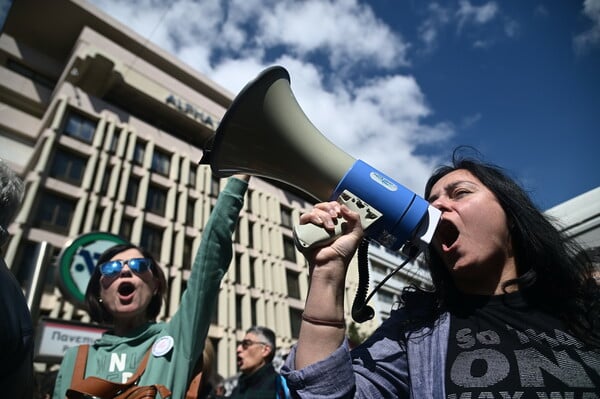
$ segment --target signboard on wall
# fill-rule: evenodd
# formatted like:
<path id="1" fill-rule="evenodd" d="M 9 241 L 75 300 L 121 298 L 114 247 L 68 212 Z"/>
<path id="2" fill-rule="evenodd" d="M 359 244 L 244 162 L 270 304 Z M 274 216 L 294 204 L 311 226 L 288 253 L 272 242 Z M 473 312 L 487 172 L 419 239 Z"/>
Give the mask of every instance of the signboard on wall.
<path id="1" fill-rule="evenodd" d="M 37 328 L 36 347 L 34 357 L 35 361 L 57 363 L 61 361 L 64 353 L 68 348 L 84 344 L 93 344 L 109 328 L 100 326 L 56 319 L 41 319 Z"/>
<path id="2" fill-rule="evenodd" d="M 93 232 L 81 235 L 76 238 L 65 246 L 58 259 L 58 282 L 62 292 L 65 297 L 75 304 L 81 306 L 84 302 L 84 298 L 86 289 L 97 260 L 105 250 L 115 245 L 128 242 L 121 237 L 110 233 L 100 232 Z"/>

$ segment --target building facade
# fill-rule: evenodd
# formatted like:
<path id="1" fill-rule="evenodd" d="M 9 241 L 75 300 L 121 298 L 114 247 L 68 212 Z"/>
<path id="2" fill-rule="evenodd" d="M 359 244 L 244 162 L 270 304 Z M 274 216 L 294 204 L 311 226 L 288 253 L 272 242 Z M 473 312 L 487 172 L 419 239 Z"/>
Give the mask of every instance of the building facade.
<path id="1" fill-rule="evenodd" d="M 214 177 L 208 167 L 198 164 L 206 144 L 235 96 L 83 0 L 18 0 L 11 5 L 0 34 L 0 156 L 25 180 L 26 190 L 21 209 L 9 230 L 11 238 L 2 255 L 24 289 L 36 323 L 48 319 L 88 324 L 90 318 L 81 306 L 71 301 L 60 286 L 57 266 L 63 250 L 76 238 L 91 232 L 108 232 L 149 249 L 156 256 L 169 282 L 168 297 L 159 320 L 168 320 L 178 308 L 207 219 L 225 180 Z M 237 374 L 236 347 L 246 329 L 255 324 L 267 326 L 276 332 L 278 345 L 284 355 L 297 338 L 308 285 L 308 271 L 303 257 L 294 247 L 292 228 L 300 213 L 312 207 L 310 199 L 296 191 L 256 177 L 252 179 L 235 235 L 234 258 L 223 281 L 209 334 L 216 351 L 215 371 L 226 377 Z M 351 265 L 347 282 L 346 309 L 350 310 L 358 282 L 357 266 Z M 373 330 L 383 318 L 378 316 L 358 328 L 364 335 Z M 388 297 L 375 296 L 375 308 L 389 314 Z M 36 368 L 41 372 L 56 369 L 57 365 L 37 359 Z M 384 256 L 391 267 L 393 262 L 389 253 Z M 371 286 L 380 277 L 374 275 Z"/>
<path id="2" fill-rule="evenodd" d="M 546 210 L 546 214 L 552 218 L 559 229 L 577 240 L 580 245 L 585 248 L 600 248 L 600 186 Z"/>
<path id="3" fill-rule="evenodd" d="M 36 321 L 46 319 L 88 323 L 90 318 L 82 307 L 70 301 L 58 284 L 57 264 L 62 252 L 75 238 L 90 232 L 108 232 L 147 248 L 156 256 L 168 279 L 169 291 L 159 320 L 168 320 L 177 310 L 204 227 L 225 180 L 213 177 L 209 167 L 198 164 L 205 146 L 235 96 L 83 0 L 17 0 L 11 5 L 0 36 L 0 157 L 25 180 L 26 192 L 22 207 L 9 230 L 12 238 L 4 250 L 5 259 L 24 289 Z M 253 177 L 235 235 L 234 257 L 222 285 L 208 335 L 216 351 L 215 371 L 226 377 L 236 375 L 236 346 L 247 328 L 255 324 L 267 326 L 276 332 L 278 345 L 284 353 L 296 341 L 308 285 L 308 270 L 301 254 L 295 248 L 291 230 L 300 213 L 312 207 L 310 199 L 295 190 Z M 376 318 L 358 327 L 364 335 L 373 330 L 388 314 L 402 287 L 409 281 L 428 282 L 421 264 L 417 271 L 407 268 L 374 298 Z M 377 265 L 371 275 L 372 288 L 399 262 L 399 257 L 376 245 L 371 252 L 371 265 Z M 346 309 L 350 310 L 357 286 L 358 274 L 356 265 L 351 265 L 347 282 Z M 38 360 L 35 365 L 39 372 L 57 367 Z"/>
<path id="4" fill-rule="evenodd" d="M 198 165 L 204 144 L 211 136 L 234 96 L 83 1 L 14 1 L 0 37 L 0 156 L 25 179 L 26 192 L 22 207 L 10 229 L 11 239 L 3 254 L 29 297 L 37 289 L 41 295 L 31 307 L 36 319 L 50 318 L 88 323 L 87 312 L 67 299 L 57 285 L 56 264 L 62 249 L 81 234 L 96 231 L 110 232 L 149 249 L 157 257 L 169 280 L 169 293 L 160 320 L 168 320 L 177 309 L 204 226 L 225 180 L 215 178 L 208 167 Z M 236 343 L 252 324 L 266 325 L 277 332 L 278 346 L 288 348 L 297 336 L 307 283 L 307 270 L 292 241 L 292 222 L 311 204 L 300 196 L 256 178 L 251 183 L 235 237 L 234 259 L 222 285 L 209 335 L 217 351 L 216 371 L 225 376 L 236 374 Z M 37 286 L 33 286 L 34 276 L 40 269 L 40 259 L 47 264 Z M 48 256 L 37 256 L 44 242 Z"/>

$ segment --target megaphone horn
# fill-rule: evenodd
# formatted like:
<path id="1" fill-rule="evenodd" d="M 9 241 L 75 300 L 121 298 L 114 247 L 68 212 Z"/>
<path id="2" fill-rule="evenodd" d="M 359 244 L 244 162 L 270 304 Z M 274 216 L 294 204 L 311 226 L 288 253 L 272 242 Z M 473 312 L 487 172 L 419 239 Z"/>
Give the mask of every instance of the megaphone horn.
<path id="1" fill-rule="evenodd" d="M 274 66 L 263 71 L 255 80 L 248 83 L 234 100 L 216 131 L 212 146 L 202 158 L 201 163 L 209 163 L 213 172 L 220 177 L 226 177 L 238 173 L 260 176 L 276 180 L 292 186 L 309 194 L 319 201 L 340 200 L 359 213 L 366 235 L 392 250 L 397 250 L 416 236 L 424 244 L 429 243 L 439 219 L 439 211 L 429 205 L 425 200 L 381 172 L 360 160 L 356 160 L 326 139 L 313 125 L 299 106 L 291 90 L 289 73 L 282 67 Z M 342 232 L 337 230 L 332 236 L 323 229 L 310 225 L 296 226 L 294 231 L 297 244 L 300 249 L 310 247 L 331 239 Z"/>
<path id="2" fill-rule="evenodd" d="M 224 116 L 216 131 L 212 147 L 199 163 L 210 164 L 213 173 L 220 177 L 226 177 L 238 173 L 242 173 L 270 178 L 288 184 L 309 194 L 319 201 L 328 200 L 339 180 L 354 163 L 354 159 L 326 139 L 313 125 L 299 106 L 290 88 L 290 76 L 284 68 L 276 66 L 265 70 L 253 81 L 247 84 L 236 97 Z M 316 173 L 307 173 L 308 167 Z"/>

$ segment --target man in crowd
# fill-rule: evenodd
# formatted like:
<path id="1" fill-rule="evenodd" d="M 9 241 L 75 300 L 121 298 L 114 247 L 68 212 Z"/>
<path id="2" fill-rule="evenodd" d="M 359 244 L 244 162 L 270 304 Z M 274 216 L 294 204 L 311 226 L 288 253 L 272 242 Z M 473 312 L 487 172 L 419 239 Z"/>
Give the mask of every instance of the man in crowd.
<path id="1" fill-rule="evenodd" d="M 2 397 L 18 399 L 31 399 L 33 394 L 33 325 L 30 313 L 22 290 L 18 282 L 5 263 L 2 248 L 9 238 L 8 227 L 19 209 L 23 194 L 23 184 L 20 178 L 0 159 L 0 343 L 2 362 L 0 366 L 0 384 L 3 390 Z"/>
<path id="2" fill-rule="evenodd" d="M 276 398 L 276 394 L 281 390 L 281 379 L 279 375 L 275 370 L 272 364 L 276 349 L 274 332 L 266 327 L 254 326 L 247 330 L 244 339 L 237 345 L 237 357 L 238 367 L 241 373 L 237 385 L 234 389 L 230 397 L 236 399 Z"/>

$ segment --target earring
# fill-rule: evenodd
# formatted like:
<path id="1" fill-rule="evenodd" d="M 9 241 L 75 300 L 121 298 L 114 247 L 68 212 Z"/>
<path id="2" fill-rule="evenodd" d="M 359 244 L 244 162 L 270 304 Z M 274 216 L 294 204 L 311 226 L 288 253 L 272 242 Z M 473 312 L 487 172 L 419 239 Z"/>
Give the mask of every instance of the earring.
<path id="1" fill-rule="evenodd" d="M 103 299 L 102 298 L 98 298 L 98 302 L 101 303 L 103 303 Z"/>

